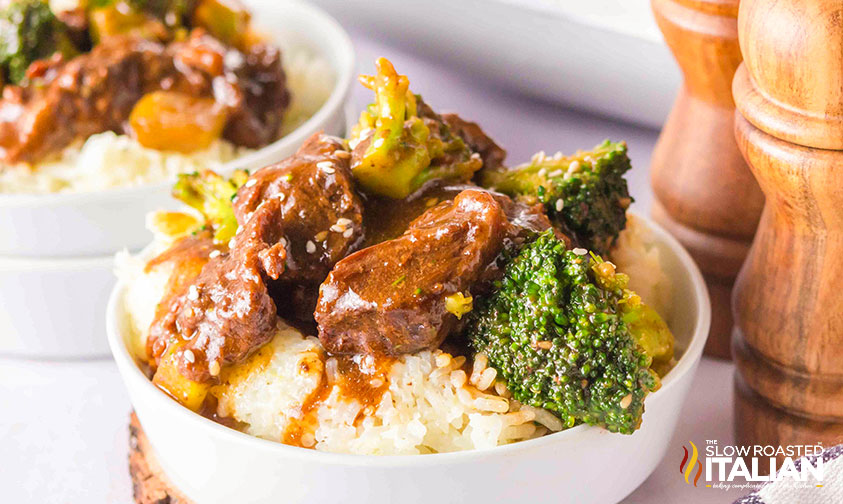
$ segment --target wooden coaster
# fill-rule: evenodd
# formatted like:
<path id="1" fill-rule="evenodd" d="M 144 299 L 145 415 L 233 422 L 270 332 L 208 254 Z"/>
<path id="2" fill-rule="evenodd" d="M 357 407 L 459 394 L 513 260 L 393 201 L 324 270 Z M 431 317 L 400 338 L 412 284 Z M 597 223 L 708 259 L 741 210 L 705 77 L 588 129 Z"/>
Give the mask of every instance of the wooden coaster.
<path id="1" fill-rule="evenodd" d="M 132 479 L 134 500 L 136 504 L 194 504 L 172 485 L 158 463 L 146 436 L 134 412 L 130 416 L 129 432 L 130 430 L 129 443 L 130 448 L 129 457 L 129 471 Z"/>

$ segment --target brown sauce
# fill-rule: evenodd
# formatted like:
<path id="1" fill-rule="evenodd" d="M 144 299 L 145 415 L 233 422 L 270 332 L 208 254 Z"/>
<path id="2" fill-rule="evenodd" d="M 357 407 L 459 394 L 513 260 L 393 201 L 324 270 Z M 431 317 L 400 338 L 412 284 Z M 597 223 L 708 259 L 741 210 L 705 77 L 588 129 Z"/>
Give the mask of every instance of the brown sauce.
<path id="1" fill-rule="evenodd" d="M 179 294 L 187 288 L 199 274 L 204 266 L 208 262 L 210 253 L 216 249 L 213 243 L 210 232 L 205 231 L 193 235 L 180 238 L 168 249 L 152 259 L 145 266 L 144 273 L 149 273 L 157 267 L 172 262 L 173 268 L 165 289 L 165 293 L 159 303 L 157 311 L 168 305 L 167 301 L 172 297 Z M 156 319 L 161 314 L 156 312 Z"/>
<path id="2" fill-rule="evenodd" d="M 406 199 L 394 199 L 386 197 L 377 197 L 369 196 L 365 203 L 364 220 L 364 227 L 366 231 L 365 242 L 363 248 L 401 236 L 407 229 L 410 223 L 430 208 L 443 201 L 451 200 L 463 189 L 468 186 L 455 186 L 443 185 L 442 181 L 436 180 L 425 185 Z"/>
<path id="3" fill-rule="evenodd" d="M 389 386 L 388 374 L 394 359 L 386 356 L 379 356 L 374 359 L 373 365 L 364 370 L 360 363 L 362 356 L 341 355 L 332 357 L 337 362 L 336 379 L 333 383 L 329 381 L 326 370 L 319 385 L 301 406 L 299 417 L 291 419 L 284 433 L 282 440 L 284 444 L 307 448 L 313 448 L 313 436 L 317 427 L 316 409 L 330 396 L 334 386 L 338 387 L 342 397 L 347 400 L 354 400 L 360 404 L 361 410 L 358 420 L 364 415 L 370 414 L 380 401 Z M 311 441 L 303 442 L 307 437 Z"/>

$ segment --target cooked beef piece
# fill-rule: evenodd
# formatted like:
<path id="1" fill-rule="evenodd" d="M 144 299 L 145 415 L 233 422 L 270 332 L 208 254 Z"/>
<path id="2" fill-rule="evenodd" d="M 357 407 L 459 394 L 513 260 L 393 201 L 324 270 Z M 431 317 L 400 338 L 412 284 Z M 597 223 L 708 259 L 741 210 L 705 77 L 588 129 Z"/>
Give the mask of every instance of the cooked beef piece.
<path id="1" fill-rule="evenodd" d="M 280 251 L 279 244 L 286 250 L 286 268 L 282 280 L 287 283 L 319 284 L 324 280 L 335 263 L 344 257 L 363 240 L 363 206 L 360 198 L 355 192 L 349 164 L 349 154 L 339 139 L 316 133 L 305 142 L 294 156 L 256 171 L 239 191 L 234 201 L 235 214 L 242 229 L 238 233 L 235 247 L 249 246 L 261 251 L 264 270 L 270 278 L 278 279 L 278 259 L 274 251 Z"/>
<path id="2" fill-rule="evenodd" d="M 179 359 L 179 370 L 183 376 L 198 382 L 206 382 L 213 379 L 214 374 L 209 368 L 211 361 L 221 366 L 241 361 L 271 339 L 277 321 L 275 304 L 269 294 L 256 257 L 236 250 L 229 254 L 222 254 L 210 260 L 203 268 L 199 275 L 181 295 L 171 298 L 168 309 L 153 321 L 147 343 L 149 354 L 158 361 L 173 341 L 184 340 L 184 349 L 192 352 L 182 352 Z M 191 356 L 189 360 L 185 358 L 186 353 Z"/>
<path id="3" fill-rule="evenodd" d="M 473 152 L 480 154 L 483 164 L 483 169 L 496 169 L 503 165 L 506 155 L 506 151 L 495 143 L 476 123 L 464 120 L 456 114 L 448 113 L 441 116 L 443 122 L 449 126 L 452 132 L 463 138 L 463 139 Z"/>
<path id="4" fill-rule="evenodd" d="M 65 61 L 60 56 L 33 64 L 28 75 L 33 82 L 26 87 L 6 86 L 0 100 L 0 162 L 10 164 L 23 161 L 34 162 L 80 138 L 104 131 L 121 132 L 134 105 L 145 93 L 158 90 L 172 90 L 203 97 L 212 97 L 228 108 L 229 116 L 224 135 L 235 143 L 255 148 L 274 139 L 278 132 L 283 112 L 289 101 L 278 51 L 260 45 L 246 54 L 225 46 L 198 28 L 186 40 L 165 44 L 132 36 L 110 36 L 90 52 Z"/>
<path id="5" fill-rule="evenodd" d="M 279 49 L 273 46 L 261 44 L 252 47 L 248 53 L 243 53 L 229 49 L 226 55 L 226 62 L 230 67 L 226 72 L 226 82 L 230 84 L 232 77 L 234 84 L 229 86 L 234 100 L 229 104 L 232 111 L 223 133 L 224 138 L 237 145 L 253 148 L 259 148 L 276 140 L 281 126 L 283 115 L 290 101 L 290 94 L 285 86 L 286 81 Z"/>
<path id="6" fill-rule="evenodd" d="M 445 201 L 430 209 L 412 223 L 402 236 L 361 250 L 338 262 L 320 289 L 320 296 L 315 315 L 322 344 L 331 353 L 370 353 L 396 355 L 437 347 L 457 324 L 457 317 L 447 311 L 445 299 L 450 295 L 469 292 L 477 281 L 484 277 L 508 242 L 517 239 L 523 229 L 509 221 L 508 213 L 521 223 L 546 229 L 550 226 L 549 220 L 539 225 L 540 218 L 530 219 L 524 217 L 530 210 L 504 196 L 481 189 L 462 190 L 452 201 Z"/>
<path id="7" fill-rule="evenodd" d="M 312 314 L 319 285 L 336 262 L 362 240 L 362 205 L 352 186 L 347 152 L 339 140 L 317 133 L 307 141 L 293 157 L 255 172 L 238 192 L 234 202 L 235 213 L 240 227 L 228 253 L 222 253 L 207 262 L 193 281 L 184 283 L 180 293 L 165 300 L 151 327 L 147 344 L 148 352 L 157 362 L 173 341 L 184 340 L 184 349 L 191 349 L 191 361 L 186 361 L 183 352 L 179 355 L 179 368 L 182 375 L 203 383 L 214 379 L 209 367 L 212 361 L 221 366 L 241 361 L 272 337 L 278 312 L 307 303 Z"/>

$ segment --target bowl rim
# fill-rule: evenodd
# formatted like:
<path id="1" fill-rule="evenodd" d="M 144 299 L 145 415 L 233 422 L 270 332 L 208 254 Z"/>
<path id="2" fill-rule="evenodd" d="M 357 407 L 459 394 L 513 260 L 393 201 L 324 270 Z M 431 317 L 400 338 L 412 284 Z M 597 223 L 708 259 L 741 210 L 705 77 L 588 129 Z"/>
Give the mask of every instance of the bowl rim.
<path id="1" fill-rule="evenodd" d="M 427 454 L 423 456 L 403 455 L 365 455 L 325 452 L 300 448 L 253 436 L 219 424 L 182 406 L 162 392 L 143 374 L 128 349 L 121 330 L 124 307 L 122 303 L 126 287 L 124 281 L 119 281 L 110 294 L 106 314 L 106 323 L 108 342 L 121 376 L 128 388 L 135 388 L 127 382 L 142 382 L 137 385 L 143 394 L 154 394 L 157 409 L 165 416 L 177 415 L 209 437 L 240 444 L 246 449 L 270 452 L 275 456 L 352 467 L 416 467 L 442 463 L 471 461 L 488 456 L 503 456 L 575 437 L 609 435 L 617 435 L 599 427 L 582 424 L 565 430 L 533 439 L 488 448 L 442 453 Z M 693 371 L 701 358 L 710 327 L 711 310 L 707 287 L 698 267 L 684 247 L 662 227 L 649 218 L 631 211 L 630 214 L 644 222 L 656 236 L 656 242 L 666 244 L 689 275 L 698 310 L 690 343 L 676 364 L 663 379 L 660 391 L 671 388 Z M 653 393 L 648 400 L 662 396 Z"/>
<path id="2" fill-rule="evenodd" d="M 330 95 L 317 111 L 295 129 L 267 145 L 224 164 L 220 167 L 220 171 L 228 172 L 248 165 L 252 162 L 260 159 L 267 149 L 276 148 L 282 143 L 295 145 L 303 142 L 315 125 L 325 122 L 333 114 L 342 109 L 351 92 L 354 81 L 356 59 L 352 41 L 342 25 L 321 8 L 306 2 L 280 2 L 272 8 L 283 12 L 297 12 L 312 19 L 314 23 L 322 25 L 321 32 L 327 41 L 333 40 L 337 42 L 331 50 L 337 55 L 338 65 L 331 65 L 336 75 L 336 81 Z M 145 192 L 162 190 L 172 185 L 173 180 L 165 180 L 137 185 L 108 188 L 101 190 L 89 190 L 61 193 L 0 193 L 0 208 L 65 204 L 70 204 L 83 200 L 97 199 L 103 201 L 135 196 Z M 250 4 L 252 11 L 258 11 L 264 3 Z"/>

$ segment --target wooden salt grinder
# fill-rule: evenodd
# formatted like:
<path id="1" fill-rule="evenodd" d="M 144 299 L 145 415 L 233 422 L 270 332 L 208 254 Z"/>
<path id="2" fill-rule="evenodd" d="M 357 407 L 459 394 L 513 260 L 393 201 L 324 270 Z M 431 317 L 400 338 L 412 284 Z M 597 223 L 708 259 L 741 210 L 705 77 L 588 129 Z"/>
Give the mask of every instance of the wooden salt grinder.
<path id="1" fill-rule="evenodd" d="M 733 307 L 735 323 L 732 346 L 737 368 L 735 379 L 735 436 L 740 444 L 784 445 L 822 443 L 826 448 L 843 440 L 843 2 L 839 0 L 743 0 L 739 15 L 739 35 L 744 62 L 735 75 L 733 90 L 738 111 L 735 128 L 737 142 L 767 198 L 753 245 L 736 283 Z"/>
<path id="2" fill-rule="evenodd" d="M 730 306 L 732 285 L 747 253 L 763 206 L 763 196 L 738 149 L 733 134 L 734 110 L 731 89 L 732 78 L 741 60 L 737 34 L 738 0 L 651 0 L 658 24 L 684 75 L 685 79 L 653 154 L 651 168 L 651 179 L 656 198 L 652 215 L 687 248 L 704 274 L 711 298 L 713 318 L 705 353 L 729 359 L 732 321 Z"/>

